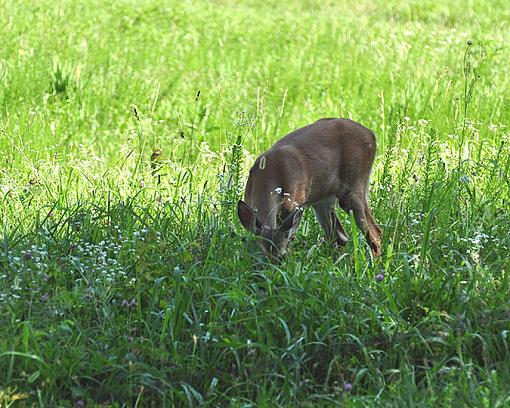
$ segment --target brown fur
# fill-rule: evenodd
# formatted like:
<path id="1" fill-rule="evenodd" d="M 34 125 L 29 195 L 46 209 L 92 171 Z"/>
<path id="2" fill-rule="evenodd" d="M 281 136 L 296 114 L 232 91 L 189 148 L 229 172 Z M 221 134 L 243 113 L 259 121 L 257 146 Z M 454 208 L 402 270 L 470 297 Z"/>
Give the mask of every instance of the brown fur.
<path id="1" fill-rule="evenodd" d="M 375 222 L 368 205 L 368 187 L 370 174 L 376 151 L 376 137 L 370 130 L 349 119 L 321 119 L 307 126 L 293 131 L 278 141 L 268 150 L 259 156 L 251 169 L 245 191 L 245 202 L 253 211 L 259 224 L 274 231 L 282 217 L 297 208 L 309 205 L 313 207 L 318 219 L 328 238 L 335 240 L 340 246 L 347 242 L 347 235 L 336 215 L 334 208 L 336 201 L 346 211 L 352 211 L 359 229 L 364 232 L 376 256 L 380 255 L 380 245 L 381 231 Z"/>

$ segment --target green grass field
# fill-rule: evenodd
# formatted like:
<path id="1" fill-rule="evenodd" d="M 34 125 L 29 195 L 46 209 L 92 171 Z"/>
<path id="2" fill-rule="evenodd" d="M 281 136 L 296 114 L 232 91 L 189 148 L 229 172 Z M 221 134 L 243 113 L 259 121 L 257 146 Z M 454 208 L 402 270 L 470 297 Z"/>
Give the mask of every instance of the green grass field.
<path id="1" fill-rule="evenodd" d="M 510 221 L 510 9 L 506 0 L 432 1 L 282 1 L 117 1 L 0 1 L 0 236 L 0 407 L 183 406 L 284 407 L 307 406 L 451 406 L 510 407 Z M 236 207 L 253 160 L 281 136 L 322 117 L 350 117 L 377 133 L 378 149 L 371 185 L 371 205 L 384 233 L 382 258 L 372 259 L 367 244 L 345 214 L 339 214 L 352 239 L 343 251 L 322 242 L 322 231 L 308 209 L 288 257 L 281 264 L 270 264 L 255 251 L 256 243 L 237 221 Z"/>

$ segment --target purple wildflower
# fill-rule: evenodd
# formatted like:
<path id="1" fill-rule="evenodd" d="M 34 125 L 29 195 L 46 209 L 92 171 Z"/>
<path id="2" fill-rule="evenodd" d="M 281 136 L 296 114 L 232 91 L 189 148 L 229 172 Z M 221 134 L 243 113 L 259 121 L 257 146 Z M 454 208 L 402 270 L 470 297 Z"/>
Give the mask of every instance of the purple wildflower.
<path id="1" fill-rule="evenodd" d="M 349 392 L 353 389 L 353 384 L 351 383 L 344 383 L 344 388 L 343 386 L 344 391 Z"/>
<path id="2" fill-rule="evenodd" d="M 40 301 L 42 302 L 46 302 L 49 298 L 49 295 L 48 294 L 44 294 L 40 297 Z"/>
<path id="3" fill-rule="evenodd" d="M 382 273 L 378 274 L 375 277 L 376 281 L 380 282 L 384 280 L 385 275 Z"/>
<path id="4" fill-rule="evenodd" d="M 131 301 L 124 299 L 121 304 L 123 308 L 124 307 L 131 308 L 136 306 L 137 304 L 136 299 L 134 298 L 132 298 Z"/>

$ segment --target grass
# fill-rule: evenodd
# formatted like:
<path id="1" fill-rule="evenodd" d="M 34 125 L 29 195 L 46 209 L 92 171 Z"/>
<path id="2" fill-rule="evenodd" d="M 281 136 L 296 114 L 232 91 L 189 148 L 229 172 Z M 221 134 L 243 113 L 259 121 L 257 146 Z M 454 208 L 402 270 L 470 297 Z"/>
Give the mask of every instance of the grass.
<path id="1" fill-rule="evenodd" d="M 510 15 L 505 1 L 472 0 L 467 2 L 391 1 L 303 2 L 262 1 L 114 2 L 16 2 L 0 1 L 3 35 L 0 50 L 0 406 L 236 406 L 508 406 L 510 402 L 510 273 L 509 148 L 510 80 L 507 73 Z M 384 231 L 383 256 L 375 261 L 347 216 L 342 219 L 354 238 L 342 252 L 321 243 L 321 231 L 309 210 L 286 261 L 274 266 L 257 255 L 252 237 L 240 228 L 235 208 L 253 159 L 285 133 L 322 117 L 350 117 L 375 131 L 378 137 L 378 153 L 372 178 L 371 204 Z"/>

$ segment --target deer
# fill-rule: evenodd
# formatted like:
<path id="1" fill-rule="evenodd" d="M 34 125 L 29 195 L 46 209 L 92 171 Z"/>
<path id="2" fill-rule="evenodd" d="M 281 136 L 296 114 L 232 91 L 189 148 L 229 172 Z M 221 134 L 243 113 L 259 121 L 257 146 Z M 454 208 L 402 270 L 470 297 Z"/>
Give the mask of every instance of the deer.
<path id="1" fill-rule="evenodd" d="M 326 240 L 341 247 L 345 247 L 349 237 L 338 218 L 336 211 L 337 204 L 347 213 L 352 212 L 357 227 L 363 232 L 375 258 L 381 255 L 381 241 L 382 231 L 376 222 L 369 207 L 368 200 L 370 175 L 376 152 L 376 138 L 373 132 L 353 120 L 341 118 L 322 118 L 313 123 L 293 131 L 282 138 L 256 159 L 250 170 L 244 193 L 244 200 L 238 200 L 237 212 L 241 225 L 258 237 L 257 242 L 265 255 L 272 260 L 279 260 L 286 254 L 289 244 L 294 238 L 300 224 L 305 207 L 311 206 L 325 234 Z"/>

